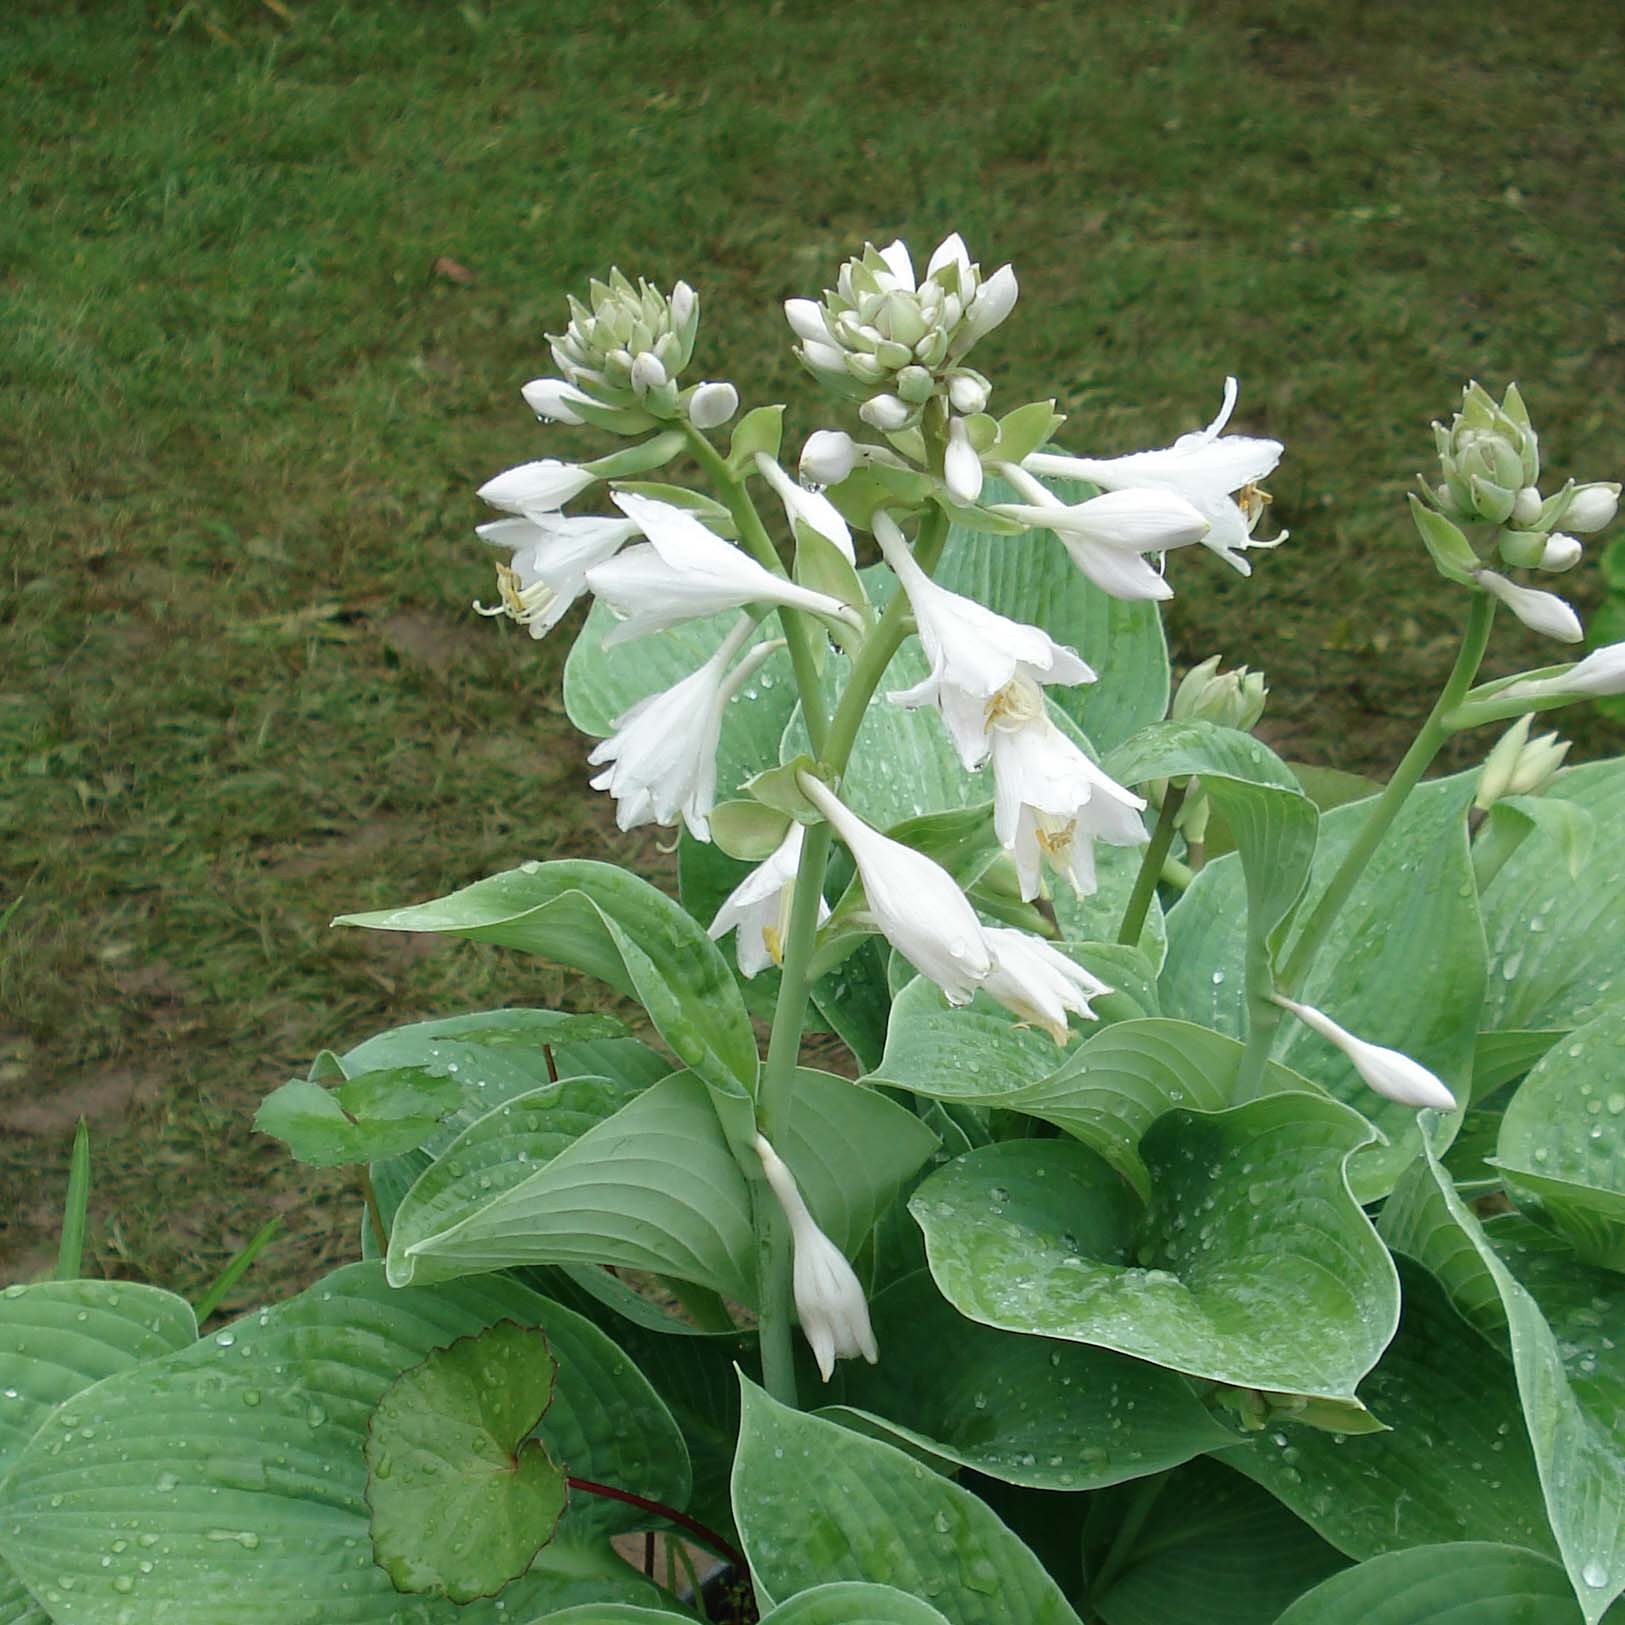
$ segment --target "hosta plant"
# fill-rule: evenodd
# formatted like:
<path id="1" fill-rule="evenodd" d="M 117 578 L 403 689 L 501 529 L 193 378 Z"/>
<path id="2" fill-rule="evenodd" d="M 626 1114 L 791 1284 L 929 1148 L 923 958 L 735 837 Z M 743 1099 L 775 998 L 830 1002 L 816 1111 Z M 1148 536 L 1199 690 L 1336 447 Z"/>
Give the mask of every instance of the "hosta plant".
<path id="1" fill-rule="evenodd" d="M 66 1277 L 0 1296 L 0 1620 L 77 1625 L 695 1620 L 985 1625 L 1595 1623 L 1625 1583 L 1625 762 L 1571 765 L 1534 716 L 1625 687 L 1625 644 L 1493 682 L 1478 677 L 1498 612 L 1571 644 L 1583 631 L 1567 602 L 1534 582 L 1573 566 L 1614 515 L 1618 485 L 1552 481 L 1521 395 L 1469 387 L 1400 526 L 1462 616 L 1461 646 L 1434 707 L 1386 786 L 1284 761 L 1255 735 L 1268 698 L 1261 674 L 1208 659 L 1172 689 L 1157 603 L 1286 539 L 1266 516 L 1279 442 L 1229 432 L 1234 380 L 1213 423 L 1154 451 L 1101 446 L 1043 402 L 1004 403 L 983 366 L 1018 287 L 950 237 L 919 266 L 900 242 L 850 259 L 824 294 L 785 305 L 796 353 L 833 415 L 787 439 L 785 412 L 700 376 L 699 297 L 609 275 L 550 340 L 557 373 L 523 389 L 538 417 L 602 432 L 602 456 L 521 462 L 482 486 L 498 588 L 483 612 L 556 637 L 579 599 L 563 697 L 620 825 L 673 831 L 677 896 L 620 867 L 555 856 L 342 924 L 478 940 L 567 966 L 604 988 L 604 1016 L 517 1007 L 417 1021 L 328 1054 L 267 1099 L 256 1121 L 305 1161 L 361 1167 L 357 1262 L 200 1340 L 191 1307 L 158 1288 Z M 1481 769 L 1426 780 L 1441 746 L 1461 733 L 1485 740 Z"/>

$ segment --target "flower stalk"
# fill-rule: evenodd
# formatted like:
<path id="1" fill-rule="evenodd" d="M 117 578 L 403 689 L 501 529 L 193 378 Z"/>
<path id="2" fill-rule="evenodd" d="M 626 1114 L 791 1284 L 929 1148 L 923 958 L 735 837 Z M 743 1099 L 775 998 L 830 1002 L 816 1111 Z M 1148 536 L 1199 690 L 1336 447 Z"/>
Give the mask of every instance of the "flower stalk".
<path id="1" fill-rule="evenodd" d="M 1143 854 L 1141 863 L 1116 939 L 1121 945 L 1136 946 L 1139 942 L 1156 888 L 1163 875 L 1177 827 L 1178 817 L 1189 788 L 1189 778 L 1169 782 L 1150 841 Z"/>

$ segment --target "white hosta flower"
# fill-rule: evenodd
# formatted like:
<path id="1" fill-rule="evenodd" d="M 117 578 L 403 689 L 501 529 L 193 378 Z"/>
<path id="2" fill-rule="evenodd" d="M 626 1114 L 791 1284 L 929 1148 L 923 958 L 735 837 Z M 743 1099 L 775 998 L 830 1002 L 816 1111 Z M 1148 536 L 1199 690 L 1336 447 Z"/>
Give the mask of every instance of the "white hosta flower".
<path id="1" fill-rule="evenodd" d="M 840 483 L 852 473 L 857 461 L 857 445 L 849 434 L 835 430 L 819 430 L 808 436 L 803 448 L 798 467 L 800 479 L 806 484 L 820 487 Z"/>
<path id="2" fill-rule="evenodd" d="M 477 495 L 493 507 L 534 520 L 543 515 L 558 513 L 565 504 L 595 483 L 597 476 L 580 466 L 553 459 L 544 459 L 519 465 L 497 475 L 478 488 Z"/>
<path id="3" fill-rule="evenodd" d="M 757 469 L 772 487 L 780 499 L 793 532 L 796 524 L 801 523 L 831 543 L 849 563 L 855 562 L 854 545 L 846 522 L 832 502 L 820 492 L 803 488 L 764 452 L 757 452 L 754 459 Z"/>
<path id="4" fill-rule="evenodd" d="M 1096 680 L 1094 671 L 1070 648 L 1057 644 L 1039 627 L 1011 621 L 971 599 L 936 585 L 915 561 L 898 526 L 884 512 L 876 512 L 873 521 L 874 535 L 909 600 L 930 671 L 924 680 L 910 689 L 889 692 L 888 699 L 908 709 L 934 703 L 938 708 L 963 764 L 973 771 L 988 755 L 988 709 L 995 695 L 1018 678 L 1035 683 L 1074 684 Z"/>
<path id="5" fill-rule="evenodd" d="M 1146 488 L 1176 493 L 1187 499 L 1209 523 L 1201 542 L 1246 576 L 1252 568 L 1243 551 L 1249 547 L 1274 547 L 1286 539 L 1286 531 L 1264 544 L 1251 538 L 1269 498 L 1258 484 L 1276 468 L 1284 448 L 1280 442 L 1261 438 L 1221 435 L 1237 402 L 1238 386 L 1234 377 L 1226 379 L 1221 411 L 1205 429 L 1181 436 L 1171 447 L 1105 459 L 1084 458 L 1044 453 L 1032 453 L 1023 465 L 1035 474 L 1084 479 L 1111 493 Z"/>
<path id="6" fill-rule="evenodd" d="M 649 823 L 672 825 L 680 818 L 697 840 L 709 841 L 708 815 L 715 803 L 716 759 L 724 708 L 732 695 L 771 649 L 761 644 L 730 673 L 728 667 L 753 635 L 753 623 L 745 619 L 702 666 L 672 687 L 639 701 L 615 721 L 616 732 L 595 746 L 588 759 L 591 765 L 610 764 L 591 782 L 593 788 L 606 790 L 615 798 L 617 824 L 623 831 Z"/>
<path id="7" fill-rule="evenodd" d="M 1551 593 L 1520 586 L 1492 570 L 1480 569 L 1474 574 L 1478 584 L 1493 596 L 1507 605 L 1521 622 L 1536 632 L 1568 642 L 1580 642 L 1584 635 L 1582 626 L 1575 612 L 1567 602 Z"/>
<path id="8" fill-rule="evenodd" d="M 544 514 L 539 521 L 515 518 L 492 521 L 476 527 L 476 533 L 486 542 L 513 550 L 510 563 L 497 565 L 500 600 L 495 606 L 473 605 L 478 613 L 488 616 L 502 614 L 527 627 L 535 639 L 552 629 L 587 588 L 586 571 L 612 558 L 638 530 L 630 520 L 605 517 Z"/>
<path id="9" fill-rule="evenodd" d="M 793 1260 L 792 1287 L 800 1324 L 825 1383 L 831 1378 L 837 1358 L 863 1357 L 870 1365 L 878 1362 L 878 1350 L 861 1284 L 847 1259 L 814 1221 L 791 1172 L 764 1136 L 757 1135 L 753 1143 L 768 1183 L 785 1214 L 792 1234 Z"/>
<path id="10" fill-rule="evenodd" d="M 992 969 L 992 958 L 973 908 L 950 874 L 929 857 L 876 831 L 848 808 L 820 781 L 804 772 L 799 779 L 800 788 L 826 818 L 851 853 L 864 887 L 868 917 L 887 940 L 921 973 L 942 988 L 951 1003 L 965 1004 Z"/>
<path id="11" fill-rule="evenodd" d="M 1037 898 L 1044 862 L 1068 879 L 1079 896 L 1091 895 L 1097 888 L 1093 843 L 1097 837 L 1112 845 L 1142 845 L 1149 839 L 1140 816 L 1147 803 L 1105 775 L 1048 717 L 1040 689 L 1019 678 L 999 692 L 989 709 L 995 792 L 995 833 L 1014 858 L 1024 900 Z"/>
<path id="12" fill-rule="evenodd" d="M 1274 1002 L 1289 1011 L 1346 1055 L 1364 1082 L 1376 1092 L 1403 1105 L 1449 1111 L 1456 1107 L 1454 1095 L 1434 1073 L 1402 1052 L 1365 1041 L 1348 1032 L 1320 1010 L 1278 994 L 1273 996 Z"/>
<path id="13" fill-rule="evenodd" d="M 703 382 L 695 388 L 688 401 L 688 415 L 690 423 L 697 429 L 705 431 L 717 428 L 731 420 L 738 408 L 739 400 L 737 389 L 729 382 Z"/>
<path id="14" fill-rule="evenodd" d="M 1511 699 L 1528 700 L 1555 698 L 1565 699 L 1603 697 L 1625 693 L 1625 642 L 1619 642 L 1595 650 L 1564 672 L 1549 677 L 1524 679 L 1497 691 L 1495 700 Z"/>
<path id="15" fill-rule="evenodd" d="M 676 506 L 627 492 L 616 492 L 614 501 L 649 540 L 586 572 L 588 585 L 623 621 L 604 638 L 605 648 L 689 620 L 754 603 L 783 605 L 838 619 L 848 619 L 851 612 L 834 598 L 800 586 L 769 571 Z"/>
<path id="16" fill-rule="evenodd" d="M 723 902 L 709 928 L 711 939 L 717 940 L 736 929 L 736 955 L 741 974 L 751 979 L 772 964 L 781 963 L 803 843 L 804 825 L 793 821 L 783 843 L 736 887 Z M 820 899 L 819 924 L 828 917 L 829 907 Z"/>
<path id="17" fill-rule="evenodd" d="M 576 403 L 585 402 L 591 405 L 591 398 L 561 379 L 537 378 L 523 385 L 521 392 L 526 403 L 538 418 L 570 425 L 580 426 L 584 421 L 575 408 Z"/>
<path id="18" fill-rule="evenodd" d="M 1095 1019 L 1089 1000 L 1112 989 L 1054 946 L 1035 936 L 1015 929 L 984 928 L 983 936 L 994 956 L 994 967 L 981 989 L 1018 1015 L 1022 1021 L 1045 1030 L 1057 1044 L 1064 1044 L 1069 1036 L 1067 1012 L 1075 1012 L 1087 1020 Z"/>
<path id="19" fill-rule="evenodd" d="M 1185 496 L 1165 489 L 1129 489 L 1107 492 L 1076 504 L 1065 504 L 1022 467 L 1004 462 L 998 469 L 1029 501 L 994 505 L 995 510 L 1032 527 L 1050 530 L 1060 539 L 1080 571 L 1101 590 L 1123 600 L 1160 600 L 1172 597 L 1172 588 L 1142 555 L 1163 552 L 1204 540 L 1210 523 Z"/>
<path id="20" fill-rule="evenodd" d="M 949 424 L 945 455 L 944 480 L 951 495 L 962 503 L 974 503 L 980 495 L 983 482 L 983 470 L 980 457 L 970 442 L 963 420 L 954 417 Z"/>

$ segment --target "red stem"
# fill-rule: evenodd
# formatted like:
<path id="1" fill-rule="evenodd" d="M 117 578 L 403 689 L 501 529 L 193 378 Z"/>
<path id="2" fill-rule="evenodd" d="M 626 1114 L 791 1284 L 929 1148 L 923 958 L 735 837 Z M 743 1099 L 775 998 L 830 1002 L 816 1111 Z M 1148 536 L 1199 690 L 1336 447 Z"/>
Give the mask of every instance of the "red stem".
<path id="1" fill-rule="evenodd" d="M 579 1478 L 572 1475 L 566 1479 L 572 1489 L 621 1501 L 662 1517 L 683 1528 L 734 1566 L 742 1578 L 749 1575 L 748 1563 L 743 1554 L 716 1531 L 672 1507 L 626 1490 Z"/>

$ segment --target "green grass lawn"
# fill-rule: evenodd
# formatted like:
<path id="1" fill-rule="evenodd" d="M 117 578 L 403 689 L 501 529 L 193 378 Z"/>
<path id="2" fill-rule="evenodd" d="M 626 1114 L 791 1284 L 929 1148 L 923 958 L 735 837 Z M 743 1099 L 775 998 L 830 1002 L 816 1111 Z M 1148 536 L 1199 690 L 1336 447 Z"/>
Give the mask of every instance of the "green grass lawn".
<path id="1" fill-rule="evenodd" d="M 1015 317 L 977 355 L 1005 403 L 1057 394 L 1068 448 L 1112 452 L 1159 444 L 1212 415 L 1227 370 L 1243 378 L 1238 427 L 1287 441 L 1274 510 L 1294 538 L 1244 583 L 1211 558 L 1181 560 L 1169 626 L 1179 662 L 1222 651 L 1271 675 L 1270 738 L 1288 755 L 1371 771 L 1394 761 L 1447 659 L 1457 610 L 1410 536 L 1402 494 L 1466 377 L 1524 385 L 1553 475 L 1606 478 L 1625 469 L 1625 184 L 1625 74 L 1615 5 L 1228 0 L 1201 6 L 495 0 L 278 4 L 263 0 L 23 0 L 0 29 L 5 197 L 0 209 L 5 555 L 0 713 L 3 898 L 15 900 L 0 939 L 0 1276 L 34 1274 L 49 1258 L 73 1118 L 90 1115 L 98 1141 L 92 1267 L 194 1290 L 273 1212 L 289 1221 L 247 1292 L 297 1284 L 354 1238 L 352 1193 L 294 1168 L 247 1126 L 255 1102 L 319 1049 L 419 1015 L 505 1002 L 591 999 L 562 978 L 474 946 L 428 953 L 326 930 L 331 914 L 429 896 L 525 858 L 567 854 L 659 863 L 652 841 L 615 832 L 557 698 L 567 630 L 540 646 L 468 609 L 491 586 L 472 488 L 502 466 L 599 444 L 529 422 L 517 386 L 550 368 L 543 333 L 562 324 L 564 295 L 608 266 L 698 286 L 705 312 L 695 376 L 732 377 L 746 401 L 792 400 L 792 440 L 830 420 L 791 360 L 777 301 L 818 290 L 865 237 L 928 246 L 957 227 L 986 266 L 1013 259 L 1024 289 Z M 1619 748 L 1621 735 L 1593 716 L 1575 727 L 1582 756 Z M 1601 596 L 1594 563 L 1566 584 L 1584 609 Z M 1541 653 L 1505 634 L 1500 664 Z"/>

